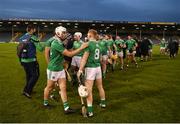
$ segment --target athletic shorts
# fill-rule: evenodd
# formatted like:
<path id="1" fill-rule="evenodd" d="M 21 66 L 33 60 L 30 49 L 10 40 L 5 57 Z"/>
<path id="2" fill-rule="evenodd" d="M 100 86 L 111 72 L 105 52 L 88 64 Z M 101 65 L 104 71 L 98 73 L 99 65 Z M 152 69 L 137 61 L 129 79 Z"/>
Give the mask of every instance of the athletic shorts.
<path id="1" fill-rule="evenodd" d="M 91 68 L 86 67 L 85 70 L 85 74 L 86 80 L 91 80 L 102 79 L 102 74 L 101 67 L 97 67 Z"/>
<path id="2" fill-rule="evenodd" d="M 74 56 L 72 59 L 71 65 L 75 66 L 79 68 L 80 66 L 80 62 L 82 57 L 80 56 Z"/>
<path id="3" fill-rule="evenodd" d="M 122 58 L 124 54 L 123 55 L 123 51 L 117 53 L 118 57 L 121 57 Z"/>
<path id="4" fill-rule="evenodd" d="M 66 78 L 66 75 L 64 69 L 61 71 L 56 71 L 58 72 L 54 71 L 51 71 L 47 69 L 47 79 L 50 80 L 54 81 L 58 81 L 58 79 L 62 78 Z"/>
<path id="5" fill-rule="evenodd" d="M 136 51 L 132 51 L 132 53 L 128 51 L 130 50 L 127 50 L 127 55 L 135 55 L 136 53 Z"/>
<path id="6" fill-rule="evenodd" d="M 103 61 L 107 61 L 108 57 L 107 55 L 103 55 L 102 58 Z"/>
<path id="7" fill-rule="evenodd" d="M 160 47 L 160 50 L 165 50 L 165 47 Z"/>

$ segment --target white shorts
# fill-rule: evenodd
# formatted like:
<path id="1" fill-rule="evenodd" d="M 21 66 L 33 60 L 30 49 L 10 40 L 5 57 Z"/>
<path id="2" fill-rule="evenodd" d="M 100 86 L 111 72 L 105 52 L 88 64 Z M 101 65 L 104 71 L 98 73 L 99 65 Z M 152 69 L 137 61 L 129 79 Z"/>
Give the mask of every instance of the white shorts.
<path id="1" fill-rule="evenodd" d="M 149 52 L 152 53 L 152 49 L 150 49 Z"/>
<path id="2" fill-rule="evenodd" d="M 56 71 L 58 72 L 54 71 L 51 71 L 47 69 L 47 79 L 50 80 L 54 81 L 58 81 L 58 79 L 62 78 L 66 78 L 66 75 L 64 69 L 61 71 Z"/>
<path id="3" fill-rule="evenodd" d="M 85 68 L 85 74 L 86 80 L 91 80 L 102 79 L 102 74 L 101 67 L 90 68 L 86 67 L 88 68 Z"/>
<path id="4" fill-rule="evenodd" d="M 160 50 L 165 50 L 165 47 L 160 47 Z"/>
<path id="5" fill-rule="evenodd" d="M 72 59 L 71 65 L 75 66 L 79 68 L 80 66 L 80 62 L 82 57 L 78 56 L 74 56 Z"/>
<path id="6" fill-rule="evenodd" d="M 108 57 L 107 55 L 103 55 L 102 58 L 103 61 L 107 61 Z"/>
<path id="7" fill-rule="evenodd" d="M 123 51 L 117 53 L 118 57 L 121 57 L 122 58 L 124 54 L 123 55 Z"/>

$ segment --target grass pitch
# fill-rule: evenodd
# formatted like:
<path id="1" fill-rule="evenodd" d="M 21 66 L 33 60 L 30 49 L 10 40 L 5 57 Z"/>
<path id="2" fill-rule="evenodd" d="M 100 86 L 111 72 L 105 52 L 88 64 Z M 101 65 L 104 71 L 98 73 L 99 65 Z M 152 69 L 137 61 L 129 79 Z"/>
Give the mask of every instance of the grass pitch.
<path id="1" fill-rule="evenodd" d="M 46 66 L 44 57 L 44 53 L 38 53 L 38 58 L 40 66 L 40 77 L 34 89 L 35 93 L 32 94 L 32 99 L 28 99 L 21 95 L 22 90 L 25 84 L 25 74 L 23 69 L 20 65 L 17 58 L 16 53 L 16 44 L 11 44 L 5 43 L 0 45 L 0 122 L 72 122 L 144 122 L 180 122 L 180 55 L 176 59 L 170 60 L 167 56 L 159 55 L 159 46 L 154 47 L 153 54 L 153 60 L 146 62 L 139 62 L 139 68 L 134 68 L 132 65 L 127 71 L 121 71 L 116 69 L 114 73 L 110 72 L 107 77 L 104 81 L 104 86 L 106 93 L 107 105 L 107 109 L 102 109 L 98 106 L 99 100 L 98 92 L 96 88 L 94 88 L 94 114 L 95 114 L 93 118 L 84 118 L 80 115 L 80 111 L 74 114 L 68 115 L 64 115 L 63 110 L 62 102 L 50 100 L 50 103 L 55 106 L 53 109 L 49 110 L 42 108 L 43 98 L 43 90 L 46 85 Z M 68 83 L 67 91 L 70 105 L 74 108 L 80 108 L 81 106 L 76 87 L 72 87 L 70 83 Z"/>

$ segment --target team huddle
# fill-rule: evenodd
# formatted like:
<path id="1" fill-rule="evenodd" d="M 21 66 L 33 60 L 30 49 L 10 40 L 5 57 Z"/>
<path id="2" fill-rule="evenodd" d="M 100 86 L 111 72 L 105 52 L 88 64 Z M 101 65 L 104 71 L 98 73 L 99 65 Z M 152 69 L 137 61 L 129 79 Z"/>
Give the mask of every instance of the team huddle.
<path id="1" fill-rule="evenodd" d="M 45 45 L 42 45 L 37 38 L 32 34 L 36 32 L 35 26 L 31 25 L 27 26 L 27 33 L 20 38 L 20 43 L 18 46 L 19 51 L 18 54 L 22 66 L 23 66 L 26 73 L 26 84 L 24 88 L 23 93 L 26 97 L 31 98 L 32 91 L 39 77 L 39 67 L 36 56 L 36 48 L 41 51 L 45 50 L 45 57 L 47 65 L 47 84 L 44 90 L 44 99 L 43 106 L 46 108 L 50 108 L 49 100 L 51 92 L 55 87 L 59 87 L 59 94 L 61 98 L 63 105 L 65 114 L 73 113 L 76 111 L 71 108 L 68 102 L 66 87 L 67 79 L 69 75 L 68 71 L 71 70 L 71 75 L 74 79 L 72 81 L 75 85 L 82 76 L 83 76 L 85 80 L 79 87 L 78 91 L 81 98 L 85 98 L 87 105 L 87 116 L 92 117 L 94 113 L 93 112 L 93 93 L 92 93 L 94 82 L 96 85 L 99 93 L 100 99 L 99 104 L 101 108 L 106 108 L 106 101 L 105 92 L 103 86 L 103 78 L 106 78 L 106 74 L 111 67 L 113 72 L 118 62 L 120 62 L 120 70 L 123 70 L 125 66 L 124 61 L 124 57 L 127 57 L 126 67 L 128 68 L 130 63 L 134 63 L 135 67 L 139 67 L 138 66 L 135 56 L 137 48 L 137 43 L 130 35 L 126 41 L 117 36 L 114 41 L 111 35 L 99 35 L 96 30 L 92 29 L 88 31 L 86 39 L 82 42 L 82 33 L 78 32 L 74 33 L 73 41 L 73 45 L 72 49 L 67 49 L 66 45 L 68 36 L 67 29 L 64 27 L 60 26 L 55 29 L 55 35 L 46 41 Z M 73 59 L 68 62 L 65 56 Z"/>

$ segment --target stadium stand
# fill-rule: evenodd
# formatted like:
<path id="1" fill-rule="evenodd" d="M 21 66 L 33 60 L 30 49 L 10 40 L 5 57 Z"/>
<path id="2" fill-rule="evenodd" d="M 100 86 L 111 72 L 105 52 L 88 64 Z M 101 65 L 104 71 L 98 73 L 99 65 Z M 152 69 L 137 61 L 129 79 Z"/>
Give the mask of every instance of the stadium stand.
<path id="1" fill-rule="evenodd" d="M 162 38 L 169 39 L 169 37 L 173 37 L 177 39 L 178 40 L 180 40 L 180 24 L 178 23 L 167 23 L 145 22 L 147 23 L 141 22 L 130 22 L 110 21 L 94 21 L 74 20 L 52 20 L 32 19 L 13 19 L 5 20 L 1 19 L 0 22 L 0 42 L 17 42 L 17 40 L 25 31 L 26 26 L 29 24 L 33 24 L 37 26 L 37 36 L 39 36 L 44 41 L 52 36 L 53 36 L 54 31 L 55 27 L 62 25 L 63 26 L 67 28 L 69 32 L 73 34 L 74 32 L 79 31 L 83 33 L 84 34 L 83 38 L 89 29 L 93 28 L 97 30 L 101 34 L 111 34 L 115 37 L 116 35 L 120 35 L 122 38 L 126 38 L 128 34 L 129 35 L 134 35 L 138 39 L 142 39 L 143 37 L 147 37 L 151 39 L 154 43 L 159 43 Z"/>

